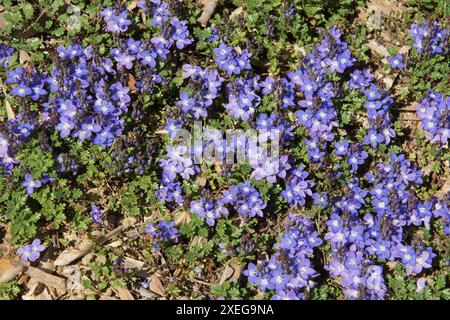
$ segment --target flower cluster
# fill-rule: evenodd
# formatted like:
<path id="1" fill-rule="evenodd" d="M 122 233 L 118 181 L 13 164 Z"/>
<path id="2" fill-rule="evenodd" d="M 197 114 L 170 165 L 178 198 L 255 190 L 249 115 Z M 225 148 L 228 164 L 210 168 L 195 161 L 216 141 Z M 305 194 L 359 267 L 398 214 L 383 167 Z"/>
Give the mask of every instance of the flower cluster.
<path id="1" fill-rule="evenodd" d="M 261 99 L 256 93 L 259 87 L 258 77 L 254 77 L 256 78 L 237 79 L 231 82 L 227 83 L 226 87 L 226 91 L 228 99 L 228 102 L 225 106 L 225 108 L 231 116 L 235 119 L 240 119 L 244 121 L 249 121 L 255 112 L 257 107 L 260 103 Z"/>
<path id="2" fill-rule="evenodd" d="M 322 41 L 304 60 L 304 68 L 288 74 L 289 80 L 285 80 L 289 87 L 297 89 L 301 92 L 303 98 L 296 103 L 300 108 L 296 113 L 299 125 L 307 129 L 310 139 L 305 141 L 308 148 L 308 154 L 312 162 L 320 162 L 325 155 L 325 150 L 328 142 L 333 141 L 334 137 L 333 128 L 337 126 L 337 114 L 334 108 L 332 100 L 336 95 L 336 89 L 333 83 L 327 81 L 328 74 L 343 73 L 345 70 L 353 65 L 354 59 L 351 55 L 346 42 L 340 40 L 341 34 L 339 30 L 332 28 L 327 31 Z M 293 92 L 288 99 L 289 103 L 287 106 L 294 105 L 294 101 Z"/>
<path id="3" fill-rule="evenodd" d="M 319 238 L 314 226 L 314 222 L 310 219 L 306 217 L 301 217 L 290 214 L 288 223 L 286 223 L 284 232 L 275 246 L 276 253 L 267 260 L 260 262 L 256 265 L 252 263 L 249 264 L 243 274 L 248 277 L 249 284 L 257 285 L 260 291 L 271 290 L 276 291 L 272 298 L 277 300 L 286 299 L 291 300 L 305 298 L 305 292 L 309 292 L 315 283 L 312 279 L 320 274 L 313 268 L 313 264 L 311 260 L 313 256 L 314 248 L 320 246 L 323 241 Z"/>
<path id="4" fill-rule="evenodd" d="M 432 199 L 430 199 L 430 203 L 432 204 L 432 212 L 434 217 L 437 218 L 441 218 L 443 223 L 444 234 L 449 235 L 450 235 L 450 193 L 447 193 L 446 197 L 442 201 L 436 198 Z"/>
<path id="5" fill-rule="evenodd" d="M 101 209 L 101 208 L 94 204 L 91 204 L 90 216 L 92 220 L 92 222 L 98 224 L 102 224 L 103 222 L 103 213 Z"/>
<path id="6" fill-rule="evenodd" d="M 19 163 L 19 162 L 14 156 L 12 153 L 10 142 L 8 142 L 12 140 L 7 139 L 4 135 L 0 133 L 0 167 L 3 168 L 3 173 L 6 174 L 10 174 L 15 165 Z"/>
<path id="7" fill-rule="evenodd" d="M 441 94 L 435 92 L 429 89 L 428 95 L 424 97 L 417 107 L 417 115 L 420 119 L 420 125 L 425 131 L 429 140 L 433 143 L 439 143 L 443 145 L 447 143 L 450 137 L 450 97 L 445 97 Z"/>
<path id="8" fill-rule="evenodd" d="M 351 299 L 383 299 L 387 291 L 383 275 L 383 269 L 379 262 L 400 260 L 406 270 L 407 274 L 418 274 L 425 268 L 430 268 L 432 260 L 435 256 L 430 247 L 425 247 L 419 242 L 412 244 L 406 243 L 404 239 L 404 228 L 412 225 L 417 226 L 423 225 L 428 229 L 431 216 L 431 203 L 418 201 L 413 190 L 413 186 L 422 184 L 422 173 L 413 166 L 404 156 L 391 153 L 388 163 L 379 163 L 374 171 L 367 173 L 365 177 L 372 187 L 367 191 L 363 189 L 361 181 L 356 178 L 347 183 L 347 188 L 344 195 L 333 200 L 332 214 L 326 224 L 328 228 L 325 238 L 330 244 L 333 249 L 326 268 L 332 277 L 337 279 L 344 288 L 343 293 Z M 360 210 L 365 206 L 368 199 L 375 213 L 368 213 L 363 216 L 359 215 Z M 437 202 L 439 208 L 444 208 L 441 203 Z"/>
<path id="9" fill-rule="evenodd" d="M 209 70 L 198 66 L 193 66 L 186 64 L 182 66 L 184 71 L 183 78 L 185 79 L 189 79 L 189 86 L 194 95 L 190 95 L 184 91 L 180 95 L 180 100 L 175 104 L 180 107 L 185 114 L 189 114 L 196 120 L 207 117 L 207 110 L 212 105 L 214 100 L 219 96 L 223 80 L 225 80 L 219 76 L 216 69 Z"/>
<path id="10" fill-rule="evenodd" d="M 200 200 L 196 200 L 191 202 L 190 207 L 190 212 L 191 212 L 205 219 L 207 224 L 210 226 L 215 226 L 215 221 L 223 216 L 228 216 L 228 210 L 225 206 L 225 202 L 220 200 L 209 200 L 204 197 L 203 196 Z"/>
<path id="11" fill-rule="evenodd" d="M 11 56 L 14 51 L 14 48 L 8 46 L 3 44 L 0 44 L 0 66 L 7 68 L 9 65 L 9 60 Z"/>
<path id="12" fill-rule="evenodd" d="M 364 93 L 365 99 L 366 101 L 364 105 L 365 109 L 367 110 L 369 126 L 367 135 L 363 139 L 364 144 L 369 145 L 373 148 L 377 148 L 377 145 L 382 143 L 386 144 L 390 144 L 392 138 L 395 138 L 395 133 L 393 129 L 393 125 L 389 111 L 390 106 L 393 102 L 393 100 L 387 93 L 383 92 L 373 83 L 374 77 L 368 70 L 356 70 L 350 75 L 351 79 L 347 84 L 348 89 L 354 90 L 356 89 Z M 399 68 L 400 61 L 396 64 Z"/>
<path id="13" fill-rule="evenodd" d="M 123 8 L 119 10 L 118 8 L 109 7 L 100 11 L 101 16 L 102 14 L 103 20 L 107 23 L 106 30 L 115 33 L 121 33 L 126 31 L 131 22 L 128 18 L 127 13 L 127 9 Z"/>
<path id="14" fill-rule="evenodd" d="M 404 59 L 404 55 L 402 54 L 398 54 L 396 55 L 387 59 L 392 69 L 403 69 L 405 68 Z"/>
<path id="15" fill-rule="evenodd" d="M 42 252 L 46 250 L 46 246 L 42 245 L 40 239 L 34 239 L 32 243 L 21 248 L 17 250 L 17 254 L 19 254 L 20 258 L 20 260 L 25 262 L 27 261 L 34 262 L 39 259 L 40 256 Z"/>
<path id="16" fill-rule="evenodd" d="M 251 53 L 246 50 L 241 50 L 237 48 L 228 45 L 223 42 L 221 42 L 219 46 L 213 50 L 215 57 L 215 61 L 220 69 L 225 70 L 228 75 L 234 74 L 239 75 L 244 69 L 250 70 L 251 68 L 250 61 Z"/>
<path id="17" fill-rule="evenodd" d="M 247 181 L 236 185 L 231 185 L 229 190 L 224 190 L 223 193 L 222 203 L 232 205 L 239 215 L 245 217 L 254 217 L 256 216 L 263 217 L 263 210 L 267 204 L 260 198 L 260 194 L 256 189 L 251 186 L 249 181 Z"/>
<path id="18" fill-rule="evenodd" d="M 78 45 L 73 45 L 66 48 L 62 46 L 58 47 L 58 51 L 61 62 L 61 68 L 54 71 L 52 81 L 57 84 L 55 91 L 59 97 L 49 100 L 47 111 L 51 116 L 54 110 L 51 106 L 56 108 L 58 122 L 55 127 L 59 132 L 62 139 L 71 136 L 81 141 L 90 140 L 95 144 L 105 147 L 109 146 L 123 132 L 123 124 L 122 115 L 127 112 L 131 99 L 129 95 L 130 88 L 123 85 L 121 81 L 113 81 L 114 77 L 118 72 L 112 68 L 114 63 L 108 58 L 104 59 L 101 63 L 97 63 L 99 57 L 91 47 L 83 48 Z"/>
<path id="19" fill-rule="evenodd" d="M 281 196 L 286 200 L 288 204 L 294 207 L 303 206 L 305 205 L 307 195 L 312 196 L 313 194 L 311 189 L 314 185 L 314 182 L 311 180 L 305 180 L 309 175 L 309 173 L 303 170 L 303 166 L 301 165 L 296 168 L 292 170 L 289 177 L 286 182 L 286 189 L 281 192 Z"/>
<path id="20" fill-rule="evenodd" d="M 413 38 L 414 42 L 413 46 L 414 46 L 419 54 L 429 54 L 433 55 L 438 54 L 445 54 L 448 50 L 448 41 L 449 33 L 447 29 L 442 28 L 439 22 L 435 21 L 431 23 L 424 21 L 420 24 L 422 25 L 414 24 L 411 25 L 409 31 L 409 35 Z"/>
<path id="21" fill-rule="evenodd" d="M 146 227 L 144 233 L 149 236 L 153 239 L 153 245 L 156 250 L 160 250 L 159 244 L 162 242 L 178 243 L 179 230 L 174 226 L 174 221 L 160 221 L 157 223 L 146 223 Z"/>

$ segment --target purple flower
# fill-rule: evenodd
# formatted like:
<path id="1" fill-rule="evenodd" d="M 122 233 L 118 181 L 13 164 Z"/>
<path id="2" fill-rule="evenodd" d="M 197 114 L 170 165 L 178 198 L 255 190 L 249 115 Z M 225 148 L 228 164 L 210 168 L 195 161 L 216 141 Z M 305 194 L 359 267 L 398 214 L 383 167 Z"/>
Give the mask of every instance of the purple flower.
<path id="1" fill-rule="evenodd" d="M 392 69 L 404 69 L 405 67 L 404 60 L 404 56 L 401 54 L 397 54 L 396 56 L 390 57 L 387 59 Z"/>
<path id="2" fill-rule="evenodd" d="M 41 252 L 43 252 L 46 248 L 45 246 L 41 244 L 41 240 L 39 239 L 34 239 L 32 243 L 21 248 L 17 250 L 17 252 L 20 256 L 21 260 L 26 262 L 27 261 L 34 262 L 39 259 Z"/>
<path id="3" fill-rule="evenodd" d="M 26 188 L 26 192 L 28 196 L 29 195 L 33 193 L 35 189 L 39 188 L 42 184 L 41 181 L 37 180 L 34 180 L 31 174 L 26 174 L 25 176 L 25 180 L 26 181 L 22 182 L 22 186 Z"/>
<path id="4" fill-rule="evenodd" d="M 27 96 L 32 94 L 32 90 L 28 87 L 22 84 L 19 84 L 11 90 L 11 94 L 16 96 L 23 97 Z"/>
<path id="5" fill-rule="evenodd" d="M 135 57 L 131 55 L 124 53 L 120 53 L 116 55 L 114 57 L 117 62 L 119 66 L 123 66 L 128 69 L 131 69 L 133 66 L 133 62 L 135 59 Z"/>
<path id="6" fill-rule="evenodd" d="M 93 223 L 102 224 L 103 222 L 103 213 L 99 206 L 94 205 L 96 204 L 91 204 L 90 216 L 92 220 Z"/>

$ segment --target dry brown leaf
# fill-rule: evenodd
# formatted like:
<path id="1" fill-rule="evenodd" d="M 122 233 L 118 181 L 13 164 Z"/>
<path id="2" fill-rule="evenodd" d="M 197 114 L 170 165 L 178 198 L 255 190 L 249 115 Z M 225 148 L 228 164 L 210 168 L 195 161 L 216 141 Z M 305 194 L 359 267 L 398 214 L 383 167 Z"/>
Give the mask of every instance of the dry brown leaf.
<path id="1" fill-rule="evenodd" d="M 67 266 L 62 268 L 61 274 L 67 277 L 66 284 L 67 290 L 74 292 L 83 292 L 84 288 L 82 284 L 82 276 L 80 268 L 77 266 L 71 265 L 73 266 Z"/>
<path id="2" fill-rule="evenodd" d="M 220 283 L 222 285 L 224 282 L 228 280 L 232 277 L 234 273 L 234 269 L 228 264 L 227 263 L 219 281 L 219 285 Z"/>
<path id="3" fill-rule="evenodd" d="M 26 268 L 25 273 L 33 279 L 47 286 L 48 287 L 54 288 L 62 292 L 66 292 L 66 281 L 65 279 L 45 272 L 37 268 L 31 267 L 31 266 Z"/>
<path id="4" fill-rule="evenodd" d="M 17 260 L 4 259 L 0 259 L 0 282 L 6 282 L 11 280 L 18 275 L 22 273 L 23 269 L 23 265 Z"/>
<path id="5" fill-rule="evenodd" d="M 133 296 L 128 289 L 120 287 L 114 287 L 114 289 L 121 300 L 135 300 Z"/>
<path id="6" fill-rule="evenodd" d="M 55 266 L 64 266 L 69 264 L 81 258 L 90 252 L 97 242 L 97 244 L 102 244 L 115 236 L 124 230 L 128 226 L 122 225 L 105 234 L 107 235 L 97 237 L 96 242 L 87 240 L 82 243 L 79 250 L 72 248 L 67 249 L 62 252 L 57 258 L 54 263 Z"/>
<path id="7" fill-rule="evenodd" d="M 178 227 L 181 225 L 189 223 L 191 219 L 191 215 L 190 212 L 184 210 L 176 213 L 174 221 L 175 226 Z"/>
<path id="8" fill-rule="evenodd" d="M 0 14 L 0 29 L 2 29 L 6 27 L 7 23 L 3 16 L 3 14 Z"/>
<path id="9" fill-rule="evenodd" d="M 405 10 L 405 8 L 400 1 L 392 0 L 369 0 L 367 3 L 367 7 L 370 11 L 372 9 L 376 9 L 378 10 L 384 15 L 388 16 L 393 13 L 396 12 L 400 12 Z"/>
<path id="10" fill-rule="evenodd" d="M 123 263 L 124 267 L 128 269 L 136 269 L 141 270 L 145 266 L 145 262 L 140 261 L 132 258 L 126 257 L 125 256 Z"/>
<path id="11" fill-rule="evenodd" d="M 36 294 L 30 292 L 27 294 L 22 296 L 22 299 L 25 300 L 53 300 L 53 298 L 48 288 L 44 287 L 43 290 Z"/>
<path id="12" fill-rule="evenodd" d="M 439 198 L 443 199 L 445 195 L 449 192 L 450 192 L 450 176 L 448 176 L 443 186 L 440 191 L 437 192 L 436 195 Z"/>
<path id="13" fill-rule="evenodd" d="M 133 290 L 143 298 L 146 299 L 154 299 L 158 297 L 158 295 L 152 292 L 151 291 L 141 287 L 138 287 Z"/>
<path id="14" fill-rule="evenodd" d="M 130 11 L 134 10 L 137 6 L 138 2 L 137 0 L 133 0 L 127 7 L 127 10 Z"/>
<path id="15" fill-rule="evenodd" d="M 205 178 L 201 176 L 197 176 L 195 180 L 195 184 L 199 185 L 199 186 L 203 187 L 205 186 L 207 181 L 206 180 Z"/>
<path id="16" fill-rule="evenodd" d="M 155 275 L 153 275 L 150 279 L 149 289 L 154 292 L 161 296 L 165 296 L 165 289 L 162 284 L 159 278 Z"/>
<path id="17" fill-rule="evenodd" d="M 230 15 L 230 19 L 234 19 L 234 18 L 239 16 L 243 13 L 244 13 L 243 7 L 239 7 L 235 9 Z"/>
<path id="18" fill-rule="evenodd" d="M 202 2 L 203 6 L 201 16 L 196 20 L 205 28 L 207 24 L 213 14 L 218 3 L 218 0 L 203 0 Z"/>
<path id="19" fill-rule="evenodd" d="M 55 267 L 56 266 L 65 266 L 82 257 L 88 253 L 92 248 L 94 244 L 90 241 L 86 240 L 81 244 L 80 249 L 69 248 L 64 250 L 56 259 L 54 262 Z"/>
<path id="20" fill-rule="evenodd" d="M 234 273 L 232 277 L 233 279 L 238 280 L 240 277 L 244 269 L 244 265 L 241 264 L 238 259 L 232 258 L 229 263 L 232 268 L 234 269 Z"/>
<path id="21" fill-rule="evenodd" d="M 5 99 L 5 106 L 7 113 L 8 120 L 16 119 L 15 118 L 15 114 L 8 100 Z"/>
<path id="22" fill-rule="evenodd" d="M 123 245 L 123 241 L 119 239 L 120 240 L 117 240 L 108 244 L 107 246 L 109 247 L 116 248 L 121 247 Z"/>
<path id="23" fill-rule="evenodd" d="M 134 93 L 139 92 L 139 90 L 136 86 L 136 81 L 135 77 L 132 74 L 128 74 L 128 85 Z"/>
<path id="24" fill-rule="evenodd" d="M 371 50 L 384 57 L 388 57 L 389 55 L 389 53 L 387 49 L 383 46 L 375 41 L 375 40 L 372 39 L 368 41 L 367 45 L 369 48 Z"/>
<path id="25" fill-rule="evenodd" d="M 27 52 L 26 52 L 22 50 L 20 50 L 19 53 L 19 61 L 22 65 L 23 64 L 27 62 L 31 61 L 30 57 Z"/>

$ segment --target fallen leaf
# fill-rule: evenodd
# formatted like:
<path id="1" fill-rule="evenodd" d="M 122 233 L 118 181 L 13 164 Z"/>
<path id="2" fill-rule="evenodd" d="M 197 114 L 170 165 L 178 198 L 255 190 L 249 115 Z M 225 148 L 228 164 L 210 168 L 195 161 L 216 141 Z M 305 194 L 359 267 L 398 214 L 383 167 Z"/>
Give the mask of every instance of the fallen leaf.
<path id="1" fill-rule="evenodd" d="M 62 292 L 66 292 L 66 281 L 65 279 L 45 272 L 37 268 L 31 267 L 31 266 L 26 268 L 25 274 L 26 274 L 35 280 L 47 286 L 48 287 L 54 288 Z"/>
<path id="2" fill-rule="evenodd" d="M 133 1 L 127 6 L 127 10 L 130 11 L 134 10 L 137 6 L 138 2 L 139 1 L 135 0 Z"/>
<path id="3" fill-rule="evenodd" d="M 436 195 L 438 198 L 443 199 L 445 195 L 449 192 L 450 192 L 450 175 L 446 180 L 443 186 L 440 191 L 437 192 Z"/>
<path id="4" fill-rule="evenodd" d="M 55 267 L 56 266 L 65 266 L 82 257 L 88 253 L 92 248 L 94 244 L 90 241 L 84 241 L 81 246 L 79 250 L 72 248 L 65 249 L 56 259 L 54 262 Z"/>
<path id="5" fill-rule="evenodd" d="M 19 60 L 21 64 L 23 64 L 27 62 L 31 61 L 30 57 L 27 52 L 26 52 L 22 50 L 20 50 L 19 53 Z"/>
<path id="6" fill-rule="evenodd" d="M 239 7 L 235 9 L 230 15 L 230 19 L 234 19 L 234 18 L 239 16 L 240 15 L 244 12 L 243 7 Z"/>
<path id="7" fill-rule="evenodd" d="M 96 244 L 102 244 L 115 236 L 123 231 L 128 226 L 122 225 L 106 233 L 108 234 L 98 236 L 95 242 L 87 240 L 83 242 L 79 250 L 72 248 L 67 249 L 62 252 L 56 259 L 54 263 L 55 266 L 64 266 L 69 264 L 81 258 L 90 252 L 95 245 Z"/>
<path id="8" fill-rule="evenodd" d="M 128 74 L 128 86 L 130 87 L 132 91 L 136 93 L 140 91 L 139 90 L 136 86 L 136 81 L 135 77 L 131 74 Z"/>
<path id="9" fill-rule="evenodd" d="M 219 281 L 220 286 L 221 285 L 226 281 L 230 279 L 233 275 L 234 273 L 234 269 L 227 264 L 223 272 Z"/>
<path id="10" fill-rule="evenodd" d="M 133 290 L 142 297 L 146 299 L 154 299 L 158 297 L 158 295 L 152 292 L 151 291 L 141 287 L 138 287 Z"/>
<path id="11" fill-rule="evenodd" d="M 175 226 L 178 227 L 181 225 L 189 223 L 190 219 L 191 221 L 191 215 L 189 211 L 183 210 L 184 211 L 179 211 L 176 215 L 174 221 Z"/>
<path id="12" fill-rule="evenodd" d="M 11 280 L 18 275 L 22 273 L 23 269 L 23 265 L 17 260 L 4 259 L 0 259 L 0 282 L 7 282 Z"/>
<path id="13" fill-rule="evenodd" d="M 203 0 L 202 2 L 203 6 L 201 15 L 197 20 L 203 27 L 207 27 L 206 26 L 214 12 L 216 7 L 218 3 L 218 0 Z"/>
<path id="14" fill-rule="evenodd" d="M 372 39 L 368 41 L 367 45 L 369 48 L 371 50 L 375 52 L 384 57 L 386 57 L 390 56 L 388 50 L 383 46 L 375 41 L 375 40 Z"/>
<path id="15" fill-rule="evenodd" d="M 53 300 L 52 296 L 48 288 L 44 287 L 42 291 L 36 294 L 32 293 L 31 292 L 27 294 L 22 296 L 22 299 L 25 300 Z"/>
<path id="16" fill-rule="evenodd" d="M 140 270 L 145 266 L 145 262 L 140 261 L 132 258 L 126 257 L 125 256 L 123 263 L 124 267 L 128 269 L 136 269 Z"/>
<path id="17" fill-rule="evenodd" d="M 369 0 L 367 4 L 367 8 L 370 10 L 371 9 L 376 9 L 380 11 L 383 15 L 389 16 L 391 13 L 396 12 L 400 12 L 405 10 L 405 8 L 400 1 L 392 0 Z"/>
<path id="18" fill-rule="evenodd" d="M 150 279 L 149 289 L 154 292 L 161 296 L 165 296 L 165 289 L 162 284 L 159 278 L 155 275 L 153 275 Z"/>
<path id="19" fill-rule="evenodd" d="M 8 120 L 16 119 L 15 118 L 15 114 L 8 100 L 5 99 L 5 106 L 7 114 Z"/>
<path id="20" fill-rule="evenodd" d="M 133 296 L 128 289 L 120 287 L 114 287 L 114 289 L 121 300 L 135 300 Z"/>

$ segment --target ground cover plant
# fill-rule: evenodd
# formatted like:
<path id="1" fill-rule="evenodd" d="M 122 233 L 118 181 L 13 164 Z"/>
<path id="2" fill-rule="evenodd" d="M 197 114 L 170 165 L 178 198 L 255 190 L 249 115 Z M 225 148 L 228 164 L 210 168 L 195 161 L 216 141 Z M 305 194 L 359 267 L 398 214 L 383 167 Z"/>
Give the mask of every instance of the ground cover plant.
<path id="1" fill-rule="evenodd" d="M 390 1 L 245 0 L 196 2 L 191 0 L 87 1 L 2 1 L 0 11 L 0 299 L 450 299 L 450 184 L 449 9 L 447 1 L 424 0 Z M 236 133 L 225 140 L 226 130 Z"/>

